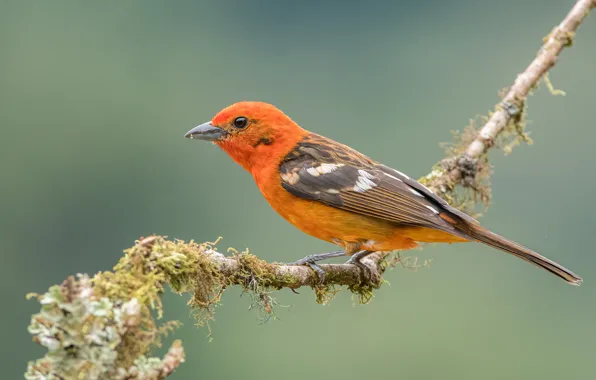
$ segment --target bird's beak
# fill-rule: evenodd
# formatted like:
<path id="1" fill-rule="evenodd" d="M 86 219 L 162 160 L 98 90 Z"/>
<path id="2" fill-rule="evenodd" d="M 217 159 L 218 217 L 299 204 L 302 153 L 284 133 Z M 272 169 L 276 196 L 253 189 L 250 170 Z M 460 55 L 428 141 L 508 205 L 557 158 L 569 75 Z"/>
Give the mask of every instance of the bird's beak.
<path id="1" fill-rule="evenodd" d="M 227 135 L 227 132 L 223 129 L 212 125 L 210 121 L 199 125 L 193 128 L 186 133 L 184 137 L 186 138 L 203 140 L 210 141 L 215 141 L 219 140 Z"/>

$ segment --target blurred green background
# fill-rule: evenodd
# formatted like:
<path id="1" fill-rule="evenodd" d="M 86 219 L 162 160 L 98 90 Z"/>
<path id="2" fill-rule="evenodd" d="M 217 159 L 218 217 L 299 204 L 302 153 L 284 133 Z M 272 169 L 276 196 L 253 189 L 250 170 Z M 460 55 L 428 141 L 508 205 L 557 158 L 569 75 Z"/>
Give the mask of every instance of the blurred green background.
<path id="1" fill-rule="evenodd" d="M 443 154 L 437 143 L 450 140 L 450 130 L 461 129 L 475 114 L 486 114 L 498 100 L 497 91 L 510 83 L 534 56 L 542 39 L 564 16 L 575 2 L 568 0 L 438 1 L 215 1 L 37 2 L 5 0 L 0 3 L 0 166 L 1 180 L 0 215 L 2 323 L 0 353 L 3 380 L 21 378 L 28 360 L 44 355 L 26 331 L 30 315 L 38 310 L 38 304 L 23 297 L 29 291 L 42 291 L 72 274 L 110 269 L 138 236 L 154 233 L 201 241 L 224 237 L 219 249 L 247 247 L 263 259 L 287 261 L 333 248 L 287 225 L 262 199 L 251 177 L 214 146 L 181 138 L 188 129 L 211 118 L 218 110 L 238 100 L 262 100 L 276 104 L 303 126 L 340 141 L 417 178 L 426 173 Z M 327 306 L 316 305 L 311 290 L 278 292 L 279 302 L 293 307 L 277 311 L 281 320 L 261 324 L 237 288 L 227 292 L 212 327 L 214 340 L 209 344 L 206 329 L 195 329 L 183 296 L 165 295 L 166 319 L 179 319 L 185 324 L 173 337 L 183 337 L 188 357 L 173 379 L 350 379 L 373 378 L 433 379 L 596 379 L 596 256 L 594 252 L 594 125 L 596 41 L 596 15 L 581 27 L 573 48 L 565 52 L 551 76 L 555 86 L 567 90 L 567 97 L 552 97 L 543 85 L 529 101 L 533 147 L 521 146 L 509 157 L 494 151 L 494 202 L 481 223 L 566 265 L 586 279 L 579 289 L 523 262 L 478 244 L 428 247 L 412 254 L 434 260 L 432 268 L 414 272 L 398 268 L 386 276 L 392 285 L 383 287 L 369 306 L 353 306 L 349 294 L 343 293 Z"/>

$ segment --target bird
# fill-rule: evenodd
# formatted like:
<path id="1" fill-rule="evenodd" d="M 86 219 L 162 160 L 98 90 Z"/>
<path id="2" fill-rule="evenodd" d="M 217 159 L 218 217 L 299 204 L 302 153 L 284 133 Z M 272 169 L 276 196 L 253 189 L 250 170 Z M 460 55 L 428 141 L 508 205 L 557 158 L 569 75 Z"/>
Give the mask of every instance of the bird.
<path id="1" fill-rule="evenodd" d="M 297 265 L 309 265 L 323 277 L 324 273 L 316 263 L 332 257 L 351 256 L 347 262 L 367 270 L 361 260 L 371 253 L 413 249 L 421 243 L 445 243 L 478 242 L 513 255 L 548 271 L 573 285 L 580 285 L 583 279 L 566 268 L 534 251 L 484 228 L 472 217 L 452 206 L 418 181 L 399 171 L 376 161 L 348 146 L 304 129 L 282 111 L 269 103 L 254 101 L 241 101 L 222 109 L 209 121 L 192 128 L 185 134 L 186 138 L 210 141 L 221 148 L 238 164 L 252 175 L 257 186 L 272 208 L 290 223 L 305 233 L 338 246 L 338 251 L 309 255 L 293 263 Z"/>

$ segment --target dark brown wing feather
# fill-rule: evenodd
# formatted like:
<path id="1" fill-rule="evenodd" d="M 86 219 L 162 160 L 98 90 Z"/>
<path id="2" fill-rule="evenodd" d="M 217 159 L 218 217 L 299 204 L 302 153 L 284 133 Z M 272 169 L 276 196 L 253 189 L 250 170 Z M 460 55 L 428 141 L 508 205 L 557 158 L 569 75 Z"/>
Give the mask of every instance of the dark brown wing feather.
<path id="1" fill-rule="evenodd" d="M 337 208 L 403 225 L 421 226 L 439 229 L 465 238 L 469 238 L 449 222 L 442 218 L 441 214 L 449 216 L 456 222 L 460 218 L 468 222 L 477 223 L 472 218 L 449 205 L 421 184 L 400 172 L 378 163 L 348 147 L 313 133 L 303 140 L 281 163 L 282 186 L 289 192 L 298 197 L 321 202 Z"/>

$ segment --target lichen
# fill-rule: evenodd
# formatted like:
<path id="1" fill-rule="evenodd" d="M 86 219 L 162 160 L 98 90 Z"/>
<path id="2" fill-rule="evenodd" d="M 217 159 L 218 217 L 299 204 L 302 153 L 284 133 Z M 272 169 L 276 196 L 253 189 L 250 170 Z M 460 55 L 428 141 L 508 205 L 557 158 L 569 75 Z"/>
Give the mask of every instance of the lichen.
<path id="1" fill-rule="evenodd" d="M 116 380 L 158 380 L 166 378 L 169 375 L 184 361 L 185 357 L 181 342 L 180 340 L 175 340 L 171 346 L 168 352 L 163 359 L 155 358 L 146 358 L 144 355 L 137 358 L 132 366 L 127 369 L 119 368 L 117 373 L 114 378 Z"/>
<path id="2" fill-rule="evenodd" d="M 47 348 L 49 352 L 42 358 L 29 363 L 25 378 L 32 379 L 115 379 L 122 373 L 126 373 L 140 361 L 147 360 L 151 363 L 162 362 L 157 358 L 144 357 L 151 347 L 160 345 L 160 337 L 177 326 L 177 322 L 168 322 L 158 327 L 152 313 L 157 311 L 157 319 L 162 316 L 160 299 L 168 274 L 159 267 L 159 250 L 153 250 L 154 245 L 165 244 L 164 238 L 152 237 L 140 241 L 132 248 L 125 251 L 125 255 L 115 267 L 113 272 L 101 272 L 92 278 L 84 274 L 69 278 L 60 285 L 52 286 L 44 295 L 30 294 L 28 298 L 37 298 L 41 305 L 41 311 L 32 317 L 29 332 L 34 335 L 34 341 Z M 183 360 L 183 350 L 181 346 L 175 352 L 179 354 L 178 363 Z"/>
<path id="3" fill-rule="evenodd" d="M 70 277 L 61 284 L 53 286 L 44 295 L 30 294 L 29 298 L 36 297 L 42 306 L 40 313 L 33 315 L 28 331 L 34 335 L 34 341 L 47 348 L 48 352 L 43 358 L 29 362 L 25 378 L 30 380 L 69 379 L 125 379 L 120 374 L 129 372 L 129 367 L 140 360 L 148 360 L 153 363 L 162 363 L 159 358 L 145 359 L 145 354 L 149 345 L 156 341 L 159 330 L 147 314 L 138 298 L 114 299 L 101 294 L 100 290 L 95 288 L 93 280 L 86 275 L 78 275 L 77 278 Z M 178 363 L 184 360 L 184 354 L 181 345 L 178 352 Z M 134 336 L 139 338 L 140 342 L 135 346 L 130 338 Z M 135 378 L 152 379 L 162 378 L 144 376 Z M 132 379 L 136 377 L 125 377 Z"/>

